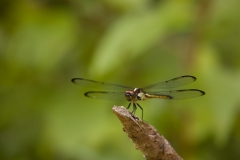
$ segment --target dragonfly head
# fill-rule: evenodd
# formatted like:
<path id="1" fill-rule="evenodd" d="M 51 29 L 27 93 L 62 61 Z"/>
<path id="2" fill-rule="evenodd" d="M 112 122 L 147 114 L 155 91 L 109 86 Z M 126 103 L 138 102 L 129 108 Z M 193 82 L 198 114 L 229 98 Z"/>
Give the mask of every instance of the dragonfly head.
<path id="1" fill-rule="evenodd" d="M 144 92 L 143 94 L 142 89 L 136 88 L 133 90 L 127 90 L 125 93 L 125 97 L 128 101 L 132 101 L 136 102 L 136 101 L 145 99 Z"/>
<path id="2" fill-rule="evenodd" d="M 127 90 L 125 93 L 125 98 L 129 101 L 133 101 L 135 98 L 135 92 L 132 90 Z"/>

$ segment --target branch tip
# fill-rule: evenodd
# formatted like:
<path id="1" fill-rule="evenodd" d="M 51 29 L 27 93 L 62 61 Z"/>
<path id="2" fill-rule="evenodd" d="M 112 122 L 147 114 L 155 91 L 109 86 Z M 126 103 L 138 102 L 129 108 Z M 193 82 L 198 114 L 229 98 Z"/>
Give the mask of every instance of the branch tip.
<path id="1" fill-rule="evenodd" d="M 120 106 L 114 106 L 112 109 L 114 113 L 118 118 L 121 122 L 123 126 L 123 131 L 125 132 L 135 145 L 135 148 L 143 153 L 145 158 L 148 160 L 182 160 L 182 159 L 175 151 L 171 146 L 169 142 L 160 134 L 158 132 L 154 127 L 138 118 L 138 117 L 134 115 L 125 108 L 126 107 Z"/>

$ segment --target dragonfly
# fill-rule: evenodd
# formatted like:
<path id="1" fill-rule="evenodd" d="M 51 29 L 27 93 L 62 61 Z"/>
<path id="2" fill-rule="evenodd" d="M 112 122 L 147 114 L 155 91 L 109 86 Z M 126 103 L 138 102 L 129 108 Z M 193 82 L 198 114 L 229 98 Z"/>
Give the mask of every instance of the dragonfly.
<path id="1" fill-rule="evenodd" d="M 152 84 L 142 88 L 138 88 L 130 87 L 122 85 L 110 83 L 108 83 L 92 80 L 81 78 L 73 78 L 71 81 L 76 84 L 85 87 L 97 89 L 94 91 L 89 91 L 84 94 L 86 97 L 98 99 L 113 100 L 126 100 L 130 102 L 127 108 L 128 109 L 130 108 L 131 104 L 133 105 L 133 109 L 132 113 L 135 114 L 138 106 L 141 109 L 142 113 L 142 120 L 143 118 L 143 108 L 139 105 L 138 101 L 156 98 L 172 100 L 176 100 L 192 98 L 201 96 L 205 95 L 205 92 L 201 90 L 195 89 L 187 89 L 173 90 L 169 90 L 169 89 L 178 87 L 189 84 L 195 81 L 196 81 L 197 78 L 193 76 L 188 75 L 182 76 L 165 81 Z"/>

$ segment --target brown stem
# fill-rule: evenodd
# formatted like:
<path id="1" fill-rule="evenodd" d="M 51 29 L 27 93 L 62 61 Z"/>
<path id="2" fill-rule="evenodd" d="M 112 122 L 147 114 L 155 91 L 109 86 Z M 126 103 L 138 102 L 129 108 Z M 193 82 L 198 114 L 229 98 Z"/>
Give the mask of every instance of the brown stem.
<path id="1" fill-rule="evenodd" d="M 125 132 L 135 145 L 135 148 L 143 153 L 146 160 L 182 160 L 182 159 L 175 151 L 171 146 L 169 142 L 160 134 L 158 132 L 154 127 L 147 123 L 141 120 L 130 112 L 124 107 L 120 106 L 114 106 L 112 109 L 115 114 L 121 122 L 123 125 L 123 131 Z"/>

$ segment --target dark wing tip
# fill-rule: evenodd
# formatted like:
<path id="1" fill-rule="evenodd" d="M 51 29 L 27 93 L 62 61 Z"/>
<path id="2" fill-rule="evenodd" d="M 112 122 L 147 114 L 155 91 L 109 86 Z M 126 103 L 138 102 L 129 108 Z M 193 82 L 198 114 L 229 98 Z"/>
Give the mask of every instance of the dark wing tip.
<path id="1" fill-rule="evenodd" d="M 202 96 L 206 94 L 204 91 L 199 90 L 202 94 Z"/>
<path id="2" fill-rule="evenodd" d="M 197 79 L 195 76 L 187 75 L 181 77 L 190 77 L 194 79 L 195 82 Z"/>
<path id="3" fill-rule="evenodd" d="M 89 98 L 94 98 L 98 98 L 98 96 L 96 97 L 96 94 L 94 96 L 94 93 L 96 93 L 98 94 L 99 93 L 109 93 L 105 91 L 89 91 L 85 93 L 84 92 L 84 96 L 88 97 Z M 92 94 L 92 95 L 91 96 L 91 94 Z"/>
<path id="4" fill-rule="evenodd" d="M 77 78 L 73 78 L 72 80 L 71 78 L 71 82 L 75 83 L 74 82 L 74 80 Z"/>
<path id="5" fill-rule="evenodd" d="M 71 82 L 75 83 L 76 84 L 78 83 L 75 81 L 80 80 L 85 80 L 82 78 L 74 78 L 70 80 L 72 81 Z"/>
<path id="6" fill-rule="evenodd" d="M 92 93 L 91 91 L 89 92 L 84 93 L 84 97 L 85 96 L 89 98 L 93 98 L 91 97 L 87 94 Z"/>
<path id="7" fill-rule="evenodd" d="M 206 94 L 204 91 L 196 89 L 190 89 L 188 90 L 197 91 L 201 93 L 200 97 L 201 96 L 202 96 Z"/>
<path id="8" fill-rule="evenodd" d="M 73 78 L 72 80 L 71 78 L 71 82 L 75 83 L 76 84 L 75 80 L 79 78 Z"/>
<path id="9" fill-rule="evenodd" d="M 177 77 L 167 81 L 165 82 L 170 82 L 171 81 L 180 79 L 185 78 L 189 78 L 194 79 L 189 83 L 196 81 L 197 78 L 193 76 L 188 75 L 184 75 L 184 76 Z"/>

